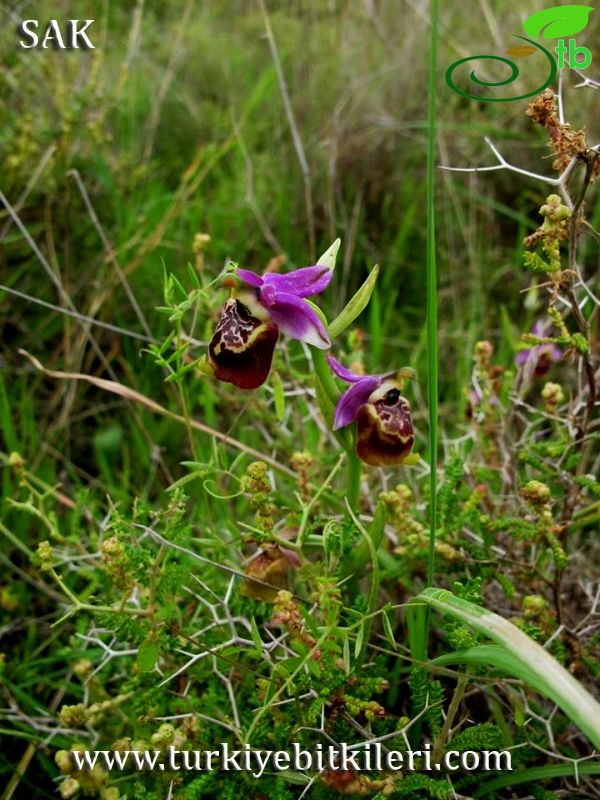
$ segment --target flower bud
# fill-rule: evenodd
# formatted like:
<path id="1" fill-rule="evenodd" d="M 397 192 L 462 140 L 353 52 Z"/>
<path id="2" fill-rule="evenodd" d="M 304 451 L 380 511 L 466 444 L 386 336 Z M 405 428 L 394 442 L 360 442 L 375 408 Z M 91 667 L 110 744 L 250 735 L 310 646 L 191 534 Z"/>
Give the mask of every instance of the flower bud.
<path id="1" fill-rule="evenodd" d="M 245 572 L 247 578 L 244 584 L 244 593 L 253 599 L 272 602 L 277 595 L 279 589 L 285 587 L 287 580 L 287 573 L 290 567 L 290 561 L 279 547 L 265 543 L 262 550 L 247 566 Z"/>
<path id="2" fill-rule="evenodd" d="M 564 402 L 565 396 L 562 388 L 558 383 L 548 382 L 543 387 L 541 394 L 546 410 L 550 413 L 555 413 L 558 406 Z"/>
<path id="3" fill-rule="evenodd" d="M 551 492 L 548 486 L 541 482 L 536 480 L 531 480 L 521 489 L 521 493 L 526 502 L 534 508 L 537 509 L 547 505 L 551 499 Z"/>

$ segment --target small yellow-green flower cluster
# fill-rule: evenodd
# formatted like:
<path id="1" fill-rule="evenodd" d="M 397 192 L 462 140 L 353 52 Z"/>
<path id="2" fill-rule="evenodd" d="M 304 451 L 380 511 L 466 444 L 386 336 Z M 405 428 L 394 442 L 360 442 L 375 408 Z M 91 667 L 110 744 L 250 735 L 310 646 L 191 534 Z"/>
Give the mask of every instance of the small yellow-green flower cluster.
<path id="1" fill-rule="evenodd" d="M 245 482 L 245 487 L 251 498 L 251 504 L 255 511 L 256 528 L 268 535 L 273 529 L 275 524 L 274 514 L 277 508 L 270 502 L 271 485 L 268 478 L 268 468 L 267 464 L 261 461 L 251 462 L 246 471 Z"/>
<path id="2" fill-rule="evenodd" d="M 104 566 L 108 575 L 120 589 L 124 591 L 132 588 L 134 584 L 134 580 L 131 574 L 129 557 L 123 544 L 116 536 L 112 536 L 105 539 L 102 543 L 100 550 Z"/>
<path id="3" fill-rule="evenodd" d="M 282 625 L 289 631 L 291 638 L 299 641 L 309 648 L 315 647 L 315 640 L 311 635 L 306 632 L 303 620 L 297 605 L 289 591 L 280 590 L 275 599 L 275 612 L 272 618 L 272 623 Z M 318 660 L 320 656 L 319 650 L 315 650 L 312 655 L 313 659 Z"/>
<path id="4" fill-rule="evenodd" d="M 556 383 L 548 381 L 545 384 L 542 390 L 541 395 L 546 411 L 550 414 L 556 414 L 558 407 L 564 402 L 565 398 L 564 392 L 561 386 Z"/>
<path id="5" fill-rule="evenodd" d="M 296 472 L 297 476 L 298 491 L 301 498 L 304 500 L 310 499 L 310 491 L 309 484 L 311 471 L 314 465 L 314 457 L 307 451 L 295 452 L 291 457 L 290 461 L 292 469 Z"/>
<path id="6" fill-rule="evenodd" d="M 567 556 L 564 548 L 558 538 L 563 533 L 564 527 L 559 523 L 554 524 L 552 513 L 551 503 L 552 497 L 550 489 L 546 484 L 536 480 L 531 480 L 520 489 L 522 497 L 535 513 L 539 520 L 540 534 L 544 536 L 552 552 L 557 571 L 563 571 L 567 564 Z"/>

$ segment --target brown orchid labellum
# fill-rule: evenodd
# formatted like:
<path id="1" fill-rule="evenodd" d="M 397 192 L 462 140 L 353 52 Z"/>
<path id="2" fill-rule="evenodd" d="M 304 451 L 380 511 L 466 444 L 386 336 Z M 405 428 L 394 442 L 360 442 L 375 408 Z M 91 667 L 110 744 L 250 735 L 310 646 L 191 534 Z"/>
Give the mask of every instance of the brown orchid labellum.
<path id="1" fill-rule="evenodd" d="M 219 380 L 232 383 L 240 388 L 250 390 L 258 387 L 265 381 L 270 371 L 274 350 L 278 337 L 278 326 L 259 308 L 257 303 L 251 303 L 252 309 L 239 297 L 229 299 L 224 307 L 221 318 L 209 344 L 209 357 L 215 376 Z"/>
<path id="2" fill-rule="evenodd" d="M 414 442 L 414 435 L 409 402 L 401 395 L 397 383 L 391 379 L 386 381 L 370 395 L 367 401 L 358 408 L 356 419 L 357 425 L 357 454 L 362 461 L 372 466 L 384 466 L 402 463 L 411 452 Z"/>
<path id="3" fill-rule="evenodd" d="M 359 375 L 345 368 L 334 358 L 329 356 L 328 361 L 333 372 L 339 377 L 352 385 L 341 397 L 335 409 L 333 430 L 337 430 L 356 421 L 357 427 L 356 453 L 363 462 L 373 466 L 388 466 L 406 463 L 412 459 L 411 453 L 414 443 L 414 433 L 409 402 L 401 393 L 405 377 L 412 377 L 412 370 L 404 369 L 399 372 L 385 375 Z"/>
<path id="4" fill-rule="evenodd" d="M 279 330 L 291 337 L 325 350 L 330 346 L 329 335 L 323 322 L 305 298 L 322 292 L 331 282 L 333 267 L 327 264 L 320 264 L 295 270 L 282 275 L 271 273 L 261 276 L 249 270 L 237 268 L 236 277 L 243 285 L 233 287 L 232 296 L 226 303 L 216 330 L 209 343 L 208 360 L 217 379 L 231 383 L 242 389 L 255 389 L 265 381 L 269 373 Z"/>
<path id="5" fill-rule="evenodd" d="M 285 588 L 287 584 L 287 575 L 291 568 L 299 566 L 300 562 L 296 553 L 286 548 L 282 548 L 269 542 L 265 542 L 262 546 L 260 551 L 248 564 L 245 570 L 246 577 L 243 588 L 243 593 L 252 599 L 272 602 L 277 595 L 279 590 Z"/>

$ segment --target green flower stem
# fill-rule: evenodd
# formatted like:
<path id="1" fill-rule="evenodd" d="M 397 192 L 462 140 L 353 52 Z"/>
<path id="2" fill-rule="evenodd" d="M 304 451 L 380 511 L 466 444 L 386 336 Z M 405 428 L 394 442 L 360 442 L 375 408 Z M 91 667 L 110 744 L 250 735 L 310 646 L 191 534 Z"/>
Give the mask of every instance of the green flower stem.
<path id="1" fill-rule="evenodd" d="M 190 404 L 186 385 L 183 380 L 183 375 L 181 372 L 176 380 L 186 431 L 190 449 L 194 461 L 198 461 L 198 455 L 195 436 L 191 423 Z M 177 319 L 177 333 L 176 346 L 179 349 L 183 341 L 182 334 L 182 316 Z"/>
<path id="2" fill-rule="evenodd" d="M 435 150 L 436 128 L 436 69 L 438 1 L 433 0 L 431 10 L 431 32 L 429 62 L 429 85 L 427 183 L 428 212 L 427 217 L 427 329 L 429 433 L 430 481 L 430 535 L 427 571 L 427 585 L 432 586 L 434 582 L 434 562 L 437 516 L 437 461 L 438 439 L 438 399 L 437 282 L 435 235 Z"/>
<path id="3" fill-rule="evenodd" d="M 371 575 L 371 579 L 368 597 L 367 614 L 361 622 L 362 626 L 362 635 L 359 644 L 360 644 L 359 651 L 356 655 L 356 661 L 357 665 L 361 665 L 365 658 L 374 616 L 378 613 L 377 608 L 377 603 L 380 586 L 380 571 L 377 553 L 377 549 L 369 533 L 360 522 L 352 507 L 348 501 L 347 510 L 349 515 L 364 539 L 368 547 L 372 570 Z"/>
<path id="4" fill-rule="evenodd" d="M 324 627 L 321 635 L 315 643 L 302 658 L 295 670 L 291 673 L 279 688 L 257 711 L 249 726 L 245 736 L 241 731 L 239 736 L 241 743 L 252 743 L 254 732 L 262 718 L 279 699 L 286 696 L 288 692 L 295 684 L 296 678 L 304 672 L 307 662 L 315 656 L 323 645 L 332 635 L 332 633 L 335 629 L 335 625 Z"/>
<path id="5" fill-rule="evenodd" d="M 310 501 L 303 506 L 303 512 L 296 540 L 296 549 L 301 552 L 306 539 L 307 529 L 310 513 L 315 504 L 325 489 L 329 486 L 342 463 L 343 456 L 340 456 L 327 478 L 321 485 L 315 494 L 311 497 Z M 290 546 L 287 541 L 285 547 Z"/>
<path id="6" fill-rule="evenodd" d="M 348 471 L 348 486 L 347 497 L 349 508 L 357 514 L 358 510 L 360 495 L 360 487 L 362 468 L 361 461 L 353 450 L 351 451 L 346 451 L 348 459 L 347 463 Z"/>
<path id="7" fill-rule="evenodd" d="M 348 479 L 346 499 L 346 516 L 356 524 L 356 517 L 359 513 L 360 485 L 362 469 L 362 465 L 360 460 L 353 449 L 346 451 L 347 459 L 347 471 Z M 349 598 L 356 598 L 360 590 L 359 586 L 361 573 L 360 568 L 352 571 L 346 585 Z M 364 642 L 361 651 L 361 662 L 365 654 L 366 642 Z M 366 540 L 370 550 L 373 546 L 371 540 L 367 536 Z M 371 627 L 365 623 L 367 632 Z M 356 554 L 357 550 L 353 552 Z"/>
<path id="8" fill-rule="evenodd" d="M 321 389 L 324 396 L 321 396 L 321 405 L 326 404 L 329 411 L 323 408 L 328 424 L 332 424 L 334 409 L 340 397 L 340 393 L 333 378 L 330 368 L 327 362 L 325 353 L 321 350 L 313 350 L 313 361 L 317 378 L 317 393 L 321 395 Z M 347 498 L 350 506 L 354 511 L 358 509 L 362 465 L 355 452 L 354 436 L 347 427 L 334 433 L 346 453 L 348 461 L 348 485 Z"/>
<path id="9" fill-rule="evenodd" d="M 300 552 L 300 547 L 297 542 L 292 541 L 279 536 L 271 532 L 270 535 L 270 539 L 276 544 L 284 548 L 291 550 L 295 552 Z M 318 540 L 321 541 L 321 539 Z"/>
<path id="10" fill-rule="evenodd" d="M 429 59 L 428 102 L 427 194 L 427 293 L 426 297 L 427 319 L 426 325 L 427 341 L 427 363 L 430 481 L 429 526 L 429 540 L 426 581 L 428 587 L 433 586 L 435 571 L 435 550 L 437 519 L 437 462 L 438 440 L 438 399 L 437 284 L 435 236 L 435 162 L 436 140 L 436 81 L 438 0 L 432 0 L 430 8 L 430 36 Z M 409 632 L 411 656 L 416 665 L 427 660 L 430 620 L 430 608 L 419 607 L 409 614 Z M 415 746 L 421 739 L 421 720 L 419 719 L 411 731 L 411 741 Z"/>
<path id="11" fill-rule="evenodd" d="M 445 751 L 452 727 L 461 702 L 470 679 L 470 675 L 461 675 L 459 678 L 441 731 L 435 738 L 434 742 L 433 757 L 435 763 L 441 760 Z"/>
<path id="12" fill-rule="evenodd" d="M 319 349 L 312 349 L 312 356 L 316 374 L 328 400 L 334 409 L 339 397 L 339 392 L 334 380 L 329 366 L 327 362 L 325 352 Z M 331 423 L 331 418 L 327 421 Z"/>
<path id="13" fill-rule="evenodd" d="M 28 547 L 11 531 L 0 521 L 0 531 L 11 543 L 15 547 L 22 551 L 31 561 L 34 557 L 34 552 Z"/>
<path id="14" fill-rule="evenodd" d="M 101 605 L 94 605 L 82 602 L 79 599 L 68 587 L 54 568 L 50 567 L 47 571 L 52 577 L 62 591 L 74 606 L 66 614 L 50 626 L 55 627 L 73 614 L 79 611 L 84 611 L 90 613 L 113 613 L 124 614 L 128 616 L 150 616 L 152 612 L 148 609 L 139 609 L 123 606 L 116 608 L 111 606 Z"/>

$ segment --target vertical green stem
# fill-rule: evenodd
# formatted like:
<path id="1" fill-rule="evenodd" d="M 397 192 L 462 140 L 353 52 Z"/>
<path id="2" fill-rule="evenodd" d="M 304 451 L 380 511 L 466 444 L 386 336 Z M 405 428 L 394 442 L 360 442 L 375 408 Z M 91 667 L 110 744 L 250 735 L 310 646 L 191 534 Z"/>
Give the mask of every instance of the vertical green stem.
<path id="1" fill-rule="evenodd" d="M 427 586 L 433 586 L 435 570 L 435 550 L 437 515 L 437 462 L 438 440 L 438 363 L 437 340 L 437 283 L 435 237 L 435 167 L 436 123 L 436 75 L 438 0 L 430 0 L 430 27 L 428 105 L 427 195 L 427 325 L 427 364 L 430 474 L 429 539 L 427 571 Z M 409 626 L 409 637 L 411 645 L 411 653 L 416 669 L 427 659 L 430 619 L 430 609 L 419 606 L 407 619 Z M 421 739 L 421 721 L 411 728 L 411 741 L 416 745 Z"/>
<path id="2" fill-rule="evenodd" d="M 316 348 L 312 350 L 312 358 L 315 371 L 327 399 L 331 407 L 331 417 L 333 414 L 333 410 L 339 396 L 339 392 L 336 385 L 327 362 L 325 353 L 321 350 Z"/>
<path id="3" fill-rule="evenodd" d="M 427 187 L 427 324 L 429 431 L 430 477 L 430 512 L 429 519 L 430 527 L 427 578 L 428 587 L 434 584 L 434 562 L 437 516 L 437 462 L 438 440 L 438 381 L 437 304 L 437 282 L 435 236 L 435 155 L 436 135 L 436 71 L 438 0 L 431 0 L 429 66 Z"/>
<path id="4" fill-rule="evenodd" d="M 185 384 L 181 377 L 178 377 L 177 383 L 182 409 L 182 416 L 184 417 L 186 430 L 191 453 L 194 461 L 198 461 L 198 457 L 196 445 L 195 435 L 191 425 L 191 419 L 189 399 Z M 182 340 L 182 319 L 180 316 L 177 321 L 177 330 L 176 345 L 178 349 L 181 346 Z"/>
<path id="5" fill-rule="evenodd" d="M 348 473 L 348 480 L 347 497 L 350 508 L 358 514 L 361 473 L 362 467 L 361 463 L 355 452 L 355 444 L 354 437 L 347 428 L 337 432 L 338 438 L 347 455 Z M 326 410 L 322 409 L 329 422 L 333 416 L 333 410 L 339 398 L 339 391 L 334 381 L 323 351 L 315 349 L 313 353 L 313 362 L 317 378 L 320 384 L 317 388 L 318 395 L 321 389 L 324 394 L 321 398 L 322 402 L 326 402 L 331 411 L 328 415 Z"/>
<path id="6" fill-rule="evenodd" d="M 347 451 L 348 483 L 347 499 L 349 506 L 355 514 L 359 513 L 360 486 L 362 466 L 360 460 L 353 450 Z"/>
<path id="7" fill-rule="evenodd" d="M 469 675 L 462 675 L 458 680 L 442 729 L 436 737 L 434 741 L 433 758 L 435 764 L 442 759 L 456 715 L 465 693 L 466 688 L 469 682 Z"/>

